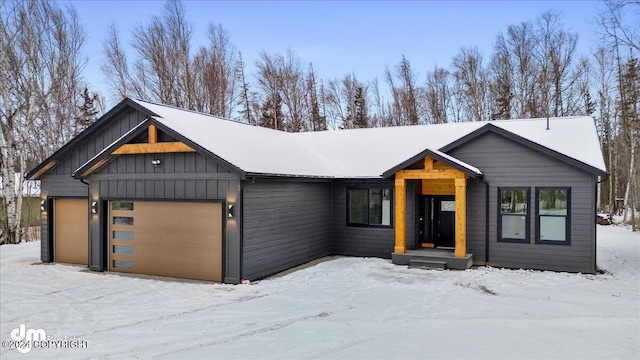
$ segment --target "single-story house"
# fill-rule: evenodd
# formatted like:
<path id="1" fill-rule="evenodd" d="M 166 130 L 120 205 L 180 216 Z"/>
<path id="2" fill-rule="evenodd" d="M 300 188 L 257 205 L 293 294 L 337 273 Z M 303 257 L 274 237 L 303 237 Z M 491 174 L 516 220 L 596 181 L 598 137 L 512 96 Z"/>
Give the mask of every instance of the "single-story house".
<path id="1" fill-rule="evenodd" d="M 591 273 L 596 271 L 596 233 L 595 216 L 597 183 L 608 177 L 592 117 L 575 117 L 459 123 L 299 133 L 285 133 L 160 104 L 126 98 L 96 122 L 28 173 L 28 178 L 41 180 L 42 214 L 41 261 L 86 264 L 91 270 L 140 273 L 234 283 L 258 279 L 321 257 L 333 255 L 391 258 L 394 264 L 464 269 L 476 264 L 504 267 Z"/>

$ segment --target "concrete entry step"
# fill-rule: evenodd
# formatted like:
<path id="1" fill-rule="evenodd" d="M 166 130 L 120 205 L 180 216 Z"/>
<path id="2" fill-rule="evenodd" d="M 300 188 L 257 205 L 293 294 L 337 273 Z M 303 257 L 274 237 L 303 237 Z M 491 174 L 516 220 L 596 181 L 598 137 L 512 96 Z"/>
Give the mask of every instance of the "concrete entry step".
<path id="1" fill-rule="evenodd" d="M 415 259 L 411 259 L 409 262 L 409 268 L 413 268 L 434 269 L 440 269 L 442 270 L 446 269 L 446 262 L 442 261 L 422 260 Z"/>

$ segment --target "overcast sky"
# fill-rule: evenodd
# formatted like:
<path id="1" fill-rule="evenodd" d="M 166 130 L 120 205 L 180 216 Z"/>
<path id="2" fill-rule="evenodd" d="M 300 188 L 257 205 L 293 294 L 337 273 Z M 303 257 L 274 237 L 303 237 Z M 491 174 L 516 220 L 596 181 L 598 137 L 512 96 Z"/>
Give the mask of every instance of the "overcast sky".
<path id="1" fill-rule="evenodd" d="M 505 31 L 508 25 L 534 19 L 546 10 L 555 9 L 562 14 L 565 27 L 579 34 L 578 52 L 586 54 L 597 37 L 594 32 L 594 18 L 600 5 L 598 1 L 352 1 L 185 1 L 187 17 L 194 27 L 194 49 L 206 43 L 206 29 L 209 22 L 221 23 L 230 33 L 231 40 L 243 54 L 248 70 L 251 74 L 258 51 L 283 52 L 290 48 L 307 62 L 312 62 L 319 76 L 325 79 L 339 77 L 353 71 L 360 80 L 367 81 L 382 77 L 386 67 L 393 67 L 405 55 L 419 75 L 422 83 L 425 73 L 437 65 L 447 67 L 453 57 L 462 46 L 477 46 L 488 61 L 497 34 Z M 164 1 L 69 1 L 77 9 L 87 35 L 85 51 L 89 59 L 85 75 L 92 89 L 100 91 L 109 99 L 107 106 L 113 105 L 120 99 L 111 99 L 99 67 L 102 60 L 102 43 L 110 23 L 115 22 L 126 43 L 135 26 L 148 23 L 151 17 L 162 13 Z"/>

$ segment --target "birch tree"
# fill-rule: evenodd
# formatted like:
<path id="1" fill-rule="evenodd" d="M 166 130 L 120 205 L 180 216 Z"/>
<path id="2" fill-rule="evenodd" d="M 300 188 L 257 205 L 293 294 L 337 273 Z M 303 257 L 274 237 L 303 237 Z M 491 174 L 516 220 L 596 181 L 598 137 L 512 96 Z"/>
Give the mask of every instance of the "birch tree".
<path id="1" fill-rule="evenodd" d="M 21 224 L 24 178 L 28 162 L 32 164 L 43 159 L 35 155 L 34 142 L 51 141 L 50 146 L 56 148 L 80 130 L 83 125 L 75 122 L 80 110 L 77 106 L 84 85 L 80 76 L 84 63 L 79 52 L 85 38 L 77 14 L 72 8 L 60 9 L 54 2 L 28 0 L 24 1 L 0 1 L 0 139 L 0 170 L 2 177 L 5 216 L 0 243 L 18 243 L 22 240 Z"/>

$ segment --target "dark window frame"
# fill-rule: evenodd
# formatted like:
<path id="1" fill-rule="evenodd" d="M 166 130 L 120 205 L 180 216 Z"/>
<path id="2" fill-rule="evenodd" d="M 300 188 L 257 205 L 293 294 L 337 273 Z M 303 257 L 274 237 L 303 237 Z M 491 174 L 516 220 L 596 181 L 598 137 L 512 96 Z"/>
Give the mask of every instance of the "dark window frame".
<path id="1" fill-rule="evenodd" d="M 535 240 L 536 244 L 558 245 L 563 246 L 571 246 L 571 187 L 535 187 L 535 223 L 536 229 Z M 541 215 L 540 212 L 539 196 L 541 190 L 567 190 L 567 215 L 546 215 L 548 214 Z M 540 220 L 541 216 L 550 217 L 561 217 L 565 218 L 565 240 L 540 240 Z"/>
<path id="2" fill-rule="evenodd" d="M 497 242 L 513 243 L 530 244 L 531 242 L 530 236 L 531 230 L 531 189 L 528 187 L 517 187 L 514 186 L 510 187 L 497 187 Z M 525 225 L 525 239 L 507 238 L 502 237 L 502 216 L 524 216 L 521 214 L 502 214 L 502 190 L 522 190 L 526 191 L 526 195 L 527 211 L 525 215 L 526 222 Z"/>
<path id="3" fill-rule="evenodd" d="M 354 227 L 382 228 L 386 229 L 393 228 L 394 220 L 394 198 L 393 187 L 387 186 L 368 186 L 366 187 L 347 187 L 346 196 L 346 222 L 347 226 Z M 389 225 L 375 224 L 370 224 L 369 206 L 370 196 L 370 190 L 388 190 L 390 199 L 390 214 Z M 351 211 L 351 190 L 367 190 L 367 223 L 355 223 L 351 222 L 350 215 Z"/>

